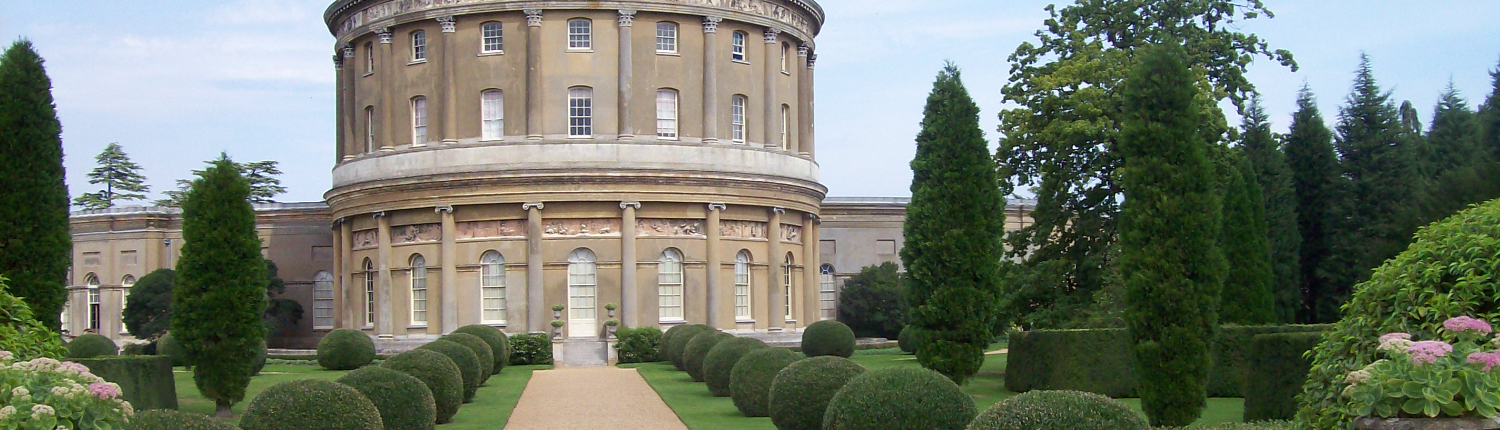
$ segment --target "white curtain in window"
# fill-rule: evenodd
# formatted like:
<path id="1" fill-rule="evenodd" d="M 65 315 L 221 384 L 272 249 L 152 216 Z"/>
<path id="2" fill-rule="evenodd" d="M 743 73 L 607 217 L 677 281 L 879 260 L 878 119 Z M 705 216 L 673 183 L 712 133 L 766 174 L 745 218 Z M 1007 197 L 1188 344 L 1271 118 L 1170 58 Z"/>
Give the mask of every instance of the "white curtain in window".
<path id="1" fill-rule="evenodd" d="M 427 142 L 427 105 L 425 97 L 417 97 L 412 99 L 411 106 L 412 111 L 413 145 L 421 145 Z"/>
<path id="2" fill-rule="evenodd" d="M 503 138 L 503 117 L 504 113 L 503 102 L 503 95 L 501 91 L 492 89 L 482 92 L 482 140 L 498 140 Z"/>
<path id="3" fill-rule="evenodd" d="M 482 322 L 486 324 L 506 324 L 506 289 L 503 257 L 497 251 L 488 251 L 481 256 L 481 294 Z"/>
<path id="4" fill-rule="evenodd" d="M 569 276 L 568 280 L 569 290 L 569 306 L 571 319 L 591 321 L 595 319 L 597 275 L 596 270 L 596 255 L 588 249 L 577 249 L 569 256 Z"/>
<path id="5" fill-rule="evenodd" d="M 788 253 L 783 266 L 784 272 L 784 292 L 786 308 L 785 316 L 787 320 L 793 319 L 794 297 L 793 291 L 794 289 L 794 279 L 792 266 L 794 262 L 791 253 Z"/>
<path id="6" fill-rule="evenodd" d="M 678 91 L 670 89 L 662 89 L 657 92 L 656 102 L 657 112 L 657 137 L 667 139 L 674 139 L 678 138 Z"/>
<path id="7" fill-rule="evenodd" d="M 125 325 L 123 320 L 124 310 L 128 302 L 128 298 L 131 289 L 136 282 L 136 278 L 132 275 L 126 275 L 121 282 L 121 310 L 120 314 L 121 326 L 121 333 L 128 334 L 128 329 Z"/>
<path id="8" fill-rule="evenodd" d="M 732 109 L 731 114 L 732 118 L 732 140 L 736 142 L 744 142 L 746 139 L 746 123 L 747 97 L 737 95 L 732 98 Z"/>
<path id="9" fill-rule="evenodd" d="M 661 256 L 658 267 L 658 281 L 659 317 L 661 321 L 680 321 L 684 320 L 683 309 L 683 255 L 675 249 L 667 249 Z"/>
<path id="10" fill-rule="evenodd" d="M 419 254 L 411 258 L 410 276 L 411 324 L 416 325 L 426 325 L 427 321 L 427 273 L 425 259 Z"/>
<path id="11" fill-rule="evenodd" d="M 364 261 L 364 276 L 366 309 L 365 310 L 365 319 L 364 323 L 366 327 L 373 327 L 375 322 L 376 296 L 375 286 L 376 274 L 374 266 L 371 260 L 367 258 Z"/>
<path id="12" fill-rule="evenodd" d="M 747 319 L 751 318 L 751 303 L 750 299 L 751 283 L 751 274 L 750 270 L 751 260 L 749 253 L 742 250 L 736 257 L 734 269 L 735 277 L 734 289 L 735 299 L 735 315 L 737 319 Z"/>

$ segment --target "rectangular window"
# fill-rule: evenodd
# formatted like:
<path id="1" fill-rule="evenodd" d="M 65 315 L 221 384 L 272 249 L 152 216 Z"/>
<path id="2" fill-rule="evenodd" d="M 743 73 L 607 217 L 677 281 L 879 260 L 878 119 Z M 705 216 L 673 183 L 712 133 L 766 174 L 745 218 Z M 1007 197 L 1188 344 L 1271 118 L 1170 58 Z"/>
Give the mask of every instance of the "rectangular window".
<path id="1" fill-rule="evenodd" d="M 501 140 L 503 137 L 504 115 L 503 100 L 503 93 L 499 90 L 487 90 L 482 93 L 482 140 Z"/>
<path id="2" fill-rule="evenodd" d="M 369 261 L 366 260 L 367 265 L 364 275 L 366 307 L 365 312 L 365 327 L 374 327 L 375 323 L 376 295 L 375 290 L 376 272 L 374 272 L 372 267 L 368 265 Z"/>
<path id="3" fill-rule="evenodd" d="M 334 307 L 333 276 L 327 272 L 319 272 L 315 275 L 314 286 L 314 329 L 329 329 L 334 327 Z"/>
<path id="4" fill-rule="evenodd" d="M 837 294 L 835 290 L 835 278 L 831 267 L 825 267 L 821 270 L 820 277 L 820 302 L 821 318 L 825 320 L 834 319 L 837 317 L 836 312 Z"/>
<path id="5" fill-rule="evenodd" d="M 793 320 L 794 296 L 793 292 L 794 282 L 792 261 L 789 257 L 783 267 L 784 271 L 784 295 L 786 308 L 785 309 L 785 318 L 788 320 Z"/>
<path id="6" fill-rule="evenodd" d="M 375 60 L 374 55 L 373 44 L 369 43 L 365 43 L 364 47 L 366 63 L 366 74 L 373 74 L 375 67 Z"/>
<path id="7" fill-rule="evenodd" d="M 592 88 L 578 87 L 569 90 L 569 136 L 576 138 L 587 138 L 592 137 Z"/>
<path id="8" fill-rule="evenodd" d="M 746 62 L 747 60 L 746 46 L 747 42 L 748 34 L 742 31 L 737 31 L 733 33 L 732 40 L 732 61 Z"/>
<path id="9" fill-rule="evenodd" d="M 506 324 L 506 288 L 504 267 L 496 254 L 493 260 L 486 259 L 481 266 L 481 286 L 482 322 L 486 324 Z"/>
<path id="10" fill-rule="evenodd" d="M 427 104 L 424 97 L 413 98 L 411 107 L 412 109 L 413 145 L 420 146 L 427 142 L 427 112 L 426 108 Z"/>
<path id="11" fill-rule="evenodd" d="M 89 313 L 88 328 L 96 332 L 101 328 L 100 321 L 101 316 L 100 311 L 100 294 L 98 286 L 90 286 L 88 289 L 88 301 Z"/>
<path id="12" fill-rule="evenodd" d="M 682 263 L 678 255 L 668 255 L 663 258 L 659 265 L 658 293 L 659 301 L 659 317 L 662 322 L 675 322 L 684 320 L 683 307 L 683 282 Z"/>
<path id="13" fill-rule="evenodd" d="M 735 274 L 734 282 L 735 306 L 735 315 L 737 320 L 747 320 L 751 319 L 751 303 L 750 299 L 751 283 L 751 273 L 750 260 L 747 252 L 742 252 L 737 256 L 734 268 Z"/>
<path id="14" fill-rule="evenodd" d="M 367 107 L 365 110 L 365 121 L 366 153 L 371 153 L 375 152 L 375 139 L 374 114 L 373 107 Z"/>
<path id="15" fill-rule="evenodd" d="M 425 55 L 425 44 L 426 40 L 424 31 L 416 31 L 411 35 L 412 51 L 412 61 L 414 62 L 426 60 Z"/>
<path id="16" fill-rule="evenodd" d="M 677 91 L 669 89 L 663 89 L 658 91 L 656 100 L 657 116 L 657 136 L 660 138 L 674 140 L 678 138 L 678 95 Z"/>
<path id="17" fill-rule="evenodd" d="M 592 49 L 591 32 L 591 21 L 586 19 L 573 19 L 568 21 L 568 50 L 588 50 Z"/>
<path id="18" fill-rule="evenodd" d="M 781 131 L 780 140 L 781 148 L 784 150 L 790 151 L 790 135 L 789 131 L 790 119 L 789 113 L 790 109 L 788 105 L 783 105 L 781 109 Z"/>
<path id="19" fill-rule="evenodd" d="M 781 46 L 781 72 L 788 73 L 788 67 L 790 52 L 789 44 L 784 42 Z"/>
<path id="20" fill-rule="evenodd" d="M 674 54 L 678 52 L 677 43 L 678 24 L 670 22 L 659 22 L 656 28 L 656 49 L 658 53 L 667 53 Z"/>
<path id="21" fill-rule="evenodd" d="M 423 326 L 427 325 L 427 272 L 425 265 L 425 261 L 419 256 L 414 259 L 410 272 L 411 294 L 411 324 L 417 326 Z"/>
<path id="22" fill-rule="evenodd" d="M 733 96 L 731 117 L 732 140 L 735 142 L 745 142 L 746 138 L 746 123 L 747 99 L 745 96 Z"/>
<path id="23" fill-rule="evenodd" d="M 485 22 L 482 27 L 482 52 L 487 53 L 496 53 L 503 52 L 503 28 L 501 23 L 497 22 Z"/>

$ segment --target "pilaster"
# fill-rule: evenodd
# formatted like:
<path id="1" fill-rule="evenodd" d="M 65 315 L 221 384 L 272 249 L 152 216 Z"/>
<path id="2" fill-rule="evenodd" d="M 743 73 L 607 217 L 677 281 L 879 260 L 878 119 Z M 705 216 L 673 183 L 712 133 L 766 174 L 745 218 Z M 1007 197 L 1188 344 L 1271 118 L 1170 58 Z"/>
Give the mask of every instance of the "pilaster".
<path id="1" fill-rule="evenodd" d="M 376 328 L 378 337 L 385 339 L 390 339 L 394 337 L 393 323 L 394 311 L 392 292 L 392 279 L 390 262 L 391 254 L 391 240 L 389 219 L 384 212 L 377 212 L 373 215 L 377 220 L 378 249 L 377 256 L 378 275 L 376 289 L 376 297 L 378 310 Z"/>
<path id="2" fill-rule="evenodd" d="M 621 244 L 621 271 L 620 275 L 621 293 L 620 319 L 623 324 L 630 327 L 639 327 L 639 298 L 637 282 L 637 269 L 638 263 L 636 247 L 637 227 L 636 211 L 642 206 L 640 202 L 621 202 L 620 207 L 622 211 Z"/>
<path id="3" fill-rule="evenodd" d="M 441 319 L 440 334 L 451 333 L 460 326 L 458 305 L 459 299 L 459 291 L 457 285 L 457 256 L 455 240 L 456 236 L 456 228 L 452 206 L 439 206 L 434 209 L 441 215 L 442 234 L 439 259 L 442 265 L 439 297 L 441 301 Z"/>
<path id="4" fill-rule="evenodd" d="M 542 13 L 542 9 L 524 9 L 527 18 L 526 63 L 526 131 L 528 140 L 538 140 L 543 139 L 542 80 L 540 68 Z M 531 328 L 540 330 L 539 326 Z"/>
<path id="5" fill-rule="evenodd" d="M 619 13 L 618 86 L 618 140 L 634 140 L 635 131 L 631 111 L 633 95 L 632 87 L 633 77 L 632 36 L 633 20 L 636 10 L 632 9 L 619 9 Z"/>
<path id="6" fill-rule="evenodd" d="M 521 206 L 527 213 L 527 245 L 528 253 L 526 262 L 527 266 L 527 285 L 525 298 L 527 316 L 526 325 L 520 330 L 545 331 L 548 317 L 548 310 L 545 305 L 543 278 L 543 219 L 541 211 L 544 207 L 544 203 L 528 203 Z"/>

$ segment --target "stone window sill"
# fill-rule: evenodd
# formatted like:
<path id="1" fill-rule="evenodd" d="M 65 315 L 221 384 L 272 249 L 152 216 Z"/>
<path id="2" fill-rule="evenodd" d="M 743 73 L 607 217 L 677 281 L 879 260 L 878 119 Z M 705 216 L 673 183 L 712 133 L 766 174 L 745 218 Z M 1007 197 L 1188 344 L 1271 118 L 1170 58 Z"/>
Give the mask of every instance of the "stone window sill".
<path id="1" fill-rule="evenodd" d="M 477 55 L 479 57 L 496 56 L 500 56 L 506 53 L 502 50 L 500 51 L 482 52 Z"/>
<path id="2" fill-rule="evenodd" d="M 424 64 L 428 63 L 427 62 L 426 58 L 421 60 L 417 60 L 407 63 L 408 66 L 412 66 L 417 65 Z"/>
<path id="3" fill-rule="evenodd" d="M 660 56 L 666 56 L 679 57 L 682 55 L 678 52 L 670 51 L 656 51 L 656 54 Z"/>
<path id="4" fill-rule="evenodd" d="M 756 320 L 752 319 L 737 319 L 736 322 L 738 324 L 752 324 L 756 322 Z"/>
<path id="5" fill-rule="evenodd" d="M 745 65 L 750 65 L 751 63 L 747 60 L 732 60 L 732 63 L 735 63 Z"/>
<path id="6" fill-rule="evenodd" d="M 566 50 L 566 52 L 571 53 L 594 53 L 594 50 L 590 48 L 588 49 L 575 49 L 571 48 Z"/>

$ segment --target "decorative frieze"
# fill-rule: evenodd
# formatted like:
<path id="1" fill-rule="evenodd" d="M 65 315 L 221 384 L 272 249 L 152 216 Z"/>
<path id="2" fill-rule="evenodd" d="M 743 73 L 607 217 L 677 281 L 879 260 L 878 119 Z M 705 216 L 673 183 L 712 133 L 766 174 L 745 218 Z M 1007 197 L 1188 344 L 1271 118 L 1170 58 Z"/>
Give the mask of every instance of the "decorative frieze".
<path id="1" fill-rule="evenodd" d="M 816 19 L 810 16 L 804 11 L 792 8 L 767 0 L 635 0 L 636 3 L 658 4 L 663 8 L 675 8 L 683 6 L 715 8 L 762 17 L 809 35 L 815 33 Z M 501 0 L 392 0 L 374 4 L 349 14 L 336 27 L 336 37 L 343 37 L 357 28 L 402 15 L 447 8 L 462 7 L 473 8 L 477 6 L 493 4 L 500 6 Z M 524 9 L 528 17 L 528 26 L 541 26 L 541 9 Z"/>
<path id="2" fill-rule="evenodd" d="M 780 238 L 783 242 L 794 243 L 802 243 L 802 226 L 782 224 L 780 231 Z"/>
<path id="3" fill-rule="evenodd" d="M 378 232 L 373 228 L 368 230 L 361 230 L 352 232 L 351 237 L 351 246 L 353 250 L 372 249 L 378 247 Z"/>
<path id="4" fill-rule="evenodd" d="M 619 237 L 621 227 L 621 220 L 617 219 L 557 219 L 544 222 L 543 232 L 546 237 Z"/>
<path id="5" fill-rule="evenodd" d="M 391 240 L 393 245 L 435 242 L 441 241 L 442 235 L 441 224 L 434 223 L 432 224 L 424 224 L 397 226 L 391 228 Z"/>
<path id="6" fill-rule="evenodd" d="M 455 224 L 455 235 L 458 240 L 477 239 L 512 239 L 525 238 L 526 220 L 493 220 L 491 221 L 483 221 L 461 222 Z"/>
<path id="7" fill-rule="evenodd" d="M 637 237 L 694 237 L 699 238 L 706 237 L 703 220 L 679 219 L 637 219 Z"/>
<path id="8" fill-rule="evenodd" d="M 720 237 L 730 239 L 768 239 L 768 223 L 751 221 L 726 220 L 720 222 Z"/>

